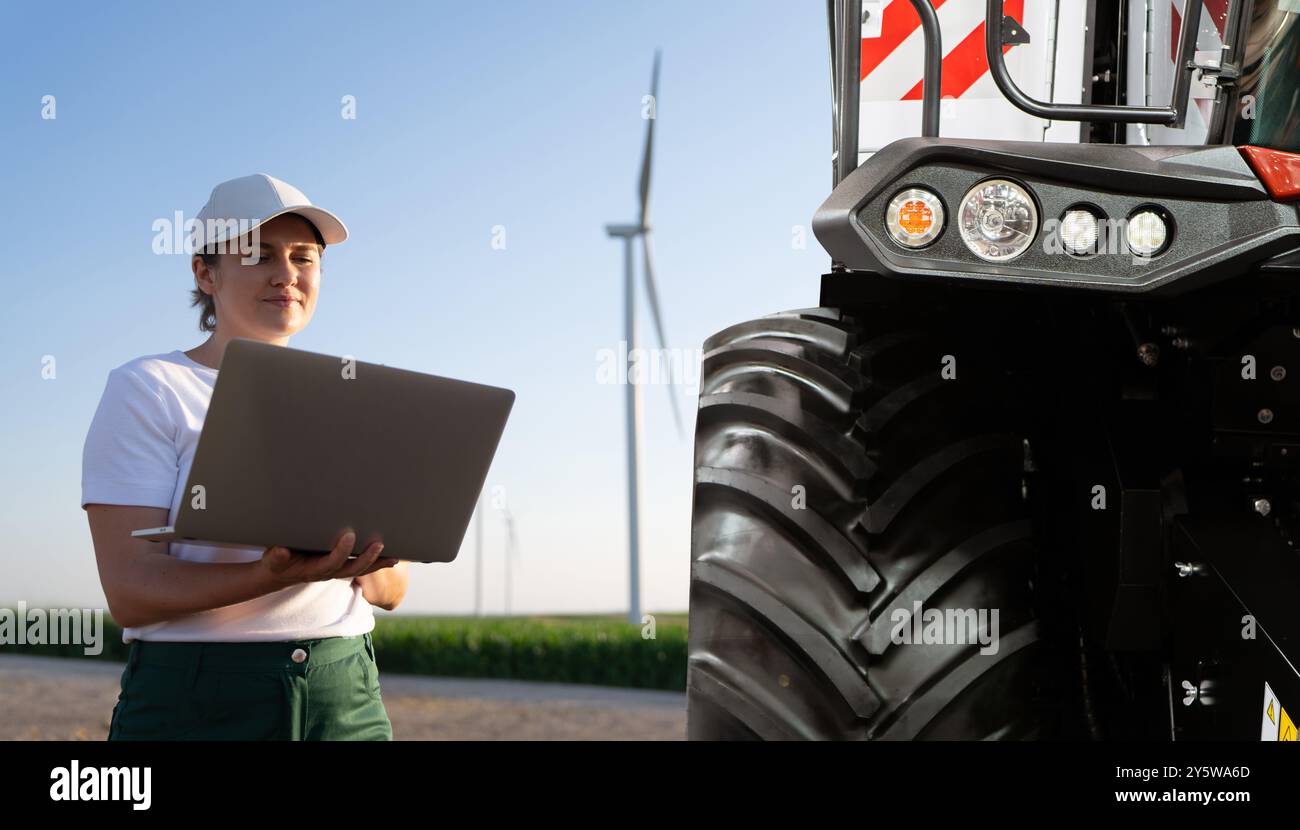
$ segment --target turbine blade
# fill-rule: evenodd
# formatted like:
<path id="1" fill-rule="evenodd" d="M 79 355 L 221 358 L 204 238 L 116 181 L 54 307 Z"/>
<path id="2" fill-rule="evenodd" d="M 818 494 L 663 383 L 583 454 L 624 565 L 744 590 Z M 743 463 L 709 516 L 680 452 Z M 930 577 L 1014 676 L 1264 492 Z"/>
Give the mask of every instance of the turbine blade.
<path id="1" fill-rule="evenodd" d="M 651 236 L 648 231 L 641 235 L 642 241 L 644 269 L 649 304 L 660 347 L 666 351 L 668 347 L 665 338 L 654 276 Z M 678 436 L 683 438 L 683 430 L 673 383 L 671 358 L 665 361 L 670 380 L 666 386 L 669 397 Z"/>
<path id="2" fill-rule="evenodd" d="M 654 129 L 657 118 L 658 100 L 657 93 L 660 62 L 660 51 L 656 50 L 653 64 L 650 94 L 652 99 L 650 116 L 647 120 L 647 129 L 639 185 L 640 224 L 644 227 L 647 219 L 649 191 L 652 165 Z"/>

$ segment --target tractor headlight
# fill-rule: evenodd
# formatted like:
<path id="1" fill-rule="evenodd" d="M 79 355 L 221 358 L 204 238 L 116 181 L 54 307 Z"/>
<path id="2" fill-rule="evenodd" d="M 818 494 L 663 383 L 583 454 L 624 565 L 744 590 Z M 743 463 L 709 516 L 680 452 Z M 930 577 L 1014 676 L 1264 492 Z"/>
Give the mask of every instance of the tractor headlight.
<path id="1" fill-rule="evenodd" d="M 1125 236 L 1129 250 L 1134 254 L 1141 257 L 1152 257 L 1163 251 L 1168 241 L 1168 226 L 1164 217 L 1154 209 L 1144 208 L 1130 216 L 1125 228 Z"/>
<path id="2" fill-rule="evenodd" d="M 1100 235 L 1101 220 L 1093 211 L 1082 208 L 1067 210 L 1060 221 L 1058 234 L 1065 251 L 1077 256 L 1084 256 L 1095 253 Z"/>
<path id="3" fill-rule="evenodd" d="M 944 226 L 944 212 L 942 203 L 936 194 L 921 188 L 911 188 L 900 192 L 889 203 L 886 215 L 886 226 L 891 238 L 901 246 L 911 249 L 921 248 L 933 242 L 938 236 Z"/>
<path id="4" fill-rule="evenodd" d="M 998 262 L 1012 259 L 1023 253 L 1035 241 L 1038 225 L 1038 213 L 1034 200 L 1026 190 L 1011 181 L 996 179 L 979 183 L 965 194 L 959 209 L 959 225 L 961 238 L 971 252 L 985 261 Z"/>

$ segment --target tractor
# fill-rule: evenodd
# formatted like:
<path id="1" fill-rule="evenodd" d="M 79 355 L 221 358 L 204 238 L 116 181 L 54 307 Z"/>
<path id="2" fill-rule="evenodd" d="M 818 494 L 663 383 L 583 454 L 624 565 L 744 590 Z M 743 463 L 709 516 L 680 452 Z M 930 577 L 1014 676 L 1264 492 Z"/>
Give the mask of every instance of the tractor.
<path id="1" fill-rule="evenodd" d="M 686 724 L 690 740 L 1295 740 L 1300 702 L 1300 344 L 1300 0 L 829 0 L 834 188 L 812 217 L 812 232 L 830 258 L 817 305 L 737 323 L 704 341 L 695 437 Z"/>

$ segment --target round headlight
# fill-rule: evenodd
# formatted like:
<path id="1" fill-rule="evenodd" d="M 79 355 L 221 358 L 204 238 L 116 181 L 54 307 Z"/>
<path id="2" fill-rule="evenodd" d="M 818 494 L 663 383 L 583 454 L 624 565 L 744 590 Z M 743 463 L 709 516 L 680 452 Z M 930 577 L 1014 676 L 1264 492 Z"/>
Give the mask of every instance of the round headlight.
<path id="1" fill-rule="evenodd" d="M 1031 196 L 1019 185 L 1007 180 L 989 180 L 976 185 L 963 198 L 959 211 L 959 229 L 964 243 L 977 256 L 987 261 L 997 262 L 1012 259 L 1023 253 L 1033 242 L 1037 232 L 1038 222 L 1037 208 Z"/>
<path id="2" fill-rule="evenodd" d="M 1100 218 L 1089 210 L 1079 208 L 1067 211 L 1061 219 L 1058 233 L 1063 246 L 1069 253 L 1080 256 L 1096 253 L 1100 232 Z"/>
<path id="3" fill-rule="evenodd" d="M 1165 248 L 1168 238 L 1168 229 L 1164 218 L 1152 209 L 1145 209 L 1137 212 L 1130 217 L 1125 229 L 1126 242 L 1130 251 L 1139 257 L 1153 257 Z"/>
<path id="4" fill-rule="evenodd" d="M 911 249 L 924 247 L 936 239 L 944 225 L 944 213 L 942 203 L 936 194 L 922 188 L 910 188 L 899 193 L 890 201 L 886 215 L 886 226 L 891 238 L 901 246 Z"/>

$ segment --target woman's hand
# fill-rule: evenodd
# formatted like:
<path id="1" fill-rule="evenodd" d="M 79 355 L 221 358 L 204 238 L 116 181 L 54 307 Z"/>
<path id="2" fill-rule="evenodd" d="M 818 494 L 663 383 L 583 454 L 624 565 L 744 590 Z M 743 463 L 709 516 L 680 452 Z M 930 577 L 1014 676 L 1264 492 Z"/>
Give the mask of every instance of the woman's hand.
<path id="1" fill-rule="evenodd" d="M 353 584 L 361 586 L 363 597 L 372 605 L 390 611 L 395 610 L 405 596 L 409 580 L 407 562 L 399 562 L 397 566 L 382 572 L 359 576 L 353 580 Z"/>
<path id="2" fill-rule="evenodd" d="M 392 558 L 378 558 L 383 546 L 382 542 L 375 542 L 368 546 L 365 551 L 354 559 L 348 560 L 355 546 L 356 534 L 349 529 L 336 542 L 332 550 L 325 555 L 295 553 L 282 546 L 267 548 L 260 561 L 270 577 L 281 588 L 301 583 L 334 579 L 349 579 L 396 565 L 399 560 Z"/>

